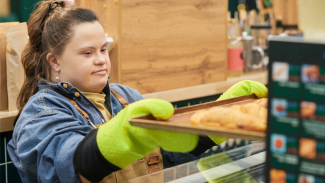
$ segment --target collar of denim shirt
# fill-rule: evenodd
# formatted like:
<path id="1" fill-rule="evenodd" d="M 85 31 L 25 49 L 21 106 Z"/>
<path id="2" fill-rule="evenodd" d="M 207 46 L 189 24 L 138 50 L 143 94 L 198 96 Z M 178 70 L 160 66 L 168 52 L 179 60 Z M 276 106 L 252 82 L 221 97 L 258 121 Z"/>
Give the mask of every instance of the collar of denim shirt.
<path id="1" fill-rule="evenodd" d="M 78 92 L 79 94 L 81 93 L 77 88 L 73 87 L 71 83 L 62 81 L 62 82 L 57 83 L 48 81 L 43 78 L 40 78 L 38 82 L 39 91 L 40 90 L 48 88 L 53 90 L 68 98 L 75 99 L 75 93 Z M 105 100 L 107 106 L 110 113 L 112 114 L 111 97 L 111 95 L 109 83 L 110 76 L 107 81 L 106 85 L 102 91 L 106 95 Z M 65 88 L 64 86 L 65 84 Z"/>

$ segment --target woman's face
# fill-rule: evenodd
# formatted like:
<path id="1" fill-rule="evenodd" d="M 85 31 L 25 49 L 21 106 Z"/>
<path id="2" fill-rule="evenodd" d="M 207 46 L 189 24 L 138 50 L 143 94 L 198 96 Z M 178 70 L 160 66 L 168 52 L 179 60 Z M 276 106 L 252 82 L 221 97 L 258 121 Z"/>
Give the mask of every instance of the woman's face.
<path id="1" fill-rule="evenodd" d="M 81 91 L 86 92 L 93 92 L 100 93 L 105 86 L 107 82 L 110 72 L 111 67 L 107 49 L 107 43 L 105 33 L 100 23 L 96 21 L 92 23 L 84 23 L 74 26 L 74 30 L 72 39 L 66 46 L 63 52 L 60 56 L 56 57 L 58 65 L 60 70 L 59 75 L 59 81 L 63 81 L 71 83 L 75 87 Z M 56 75 L 56 73 L 52 73 Z"/>

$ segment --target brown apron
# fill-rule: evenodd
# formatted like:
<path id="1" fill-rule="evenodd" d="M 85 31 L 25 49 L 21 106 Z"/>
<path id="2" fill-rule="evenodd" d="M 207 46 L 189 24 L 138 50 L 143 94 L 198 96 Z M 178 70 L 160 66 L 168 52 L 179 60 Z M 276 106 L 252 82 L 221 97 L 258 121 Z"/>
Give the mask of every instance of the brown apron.
<path id="1" fill-rule="evenodd" d="M 131 182 L 134 183 L 153 182 L 157 183 L 164 182 L 164 173 L 159 171 L 163 170 L 163 161 L 160 149 L 160 146 L 143 158 L 138 160 L 131 164 L 127 166 L 123 169 L 112 173 L 104 178 L 100 183 L 116 183 L 126 181 L 132 179 L 149 174 L 151 174 L 151 176 L 136 179 Z M 115 92 L 116 91 L 111 90 L 113 94 L 118 100 L 122 107 L 124 108 L 129 104 L 125 99 Z M 88 115 L 78 107 L 78 105 L 73 101 L 71 101 L 81 114 L 89 121 L 90 125 L 94 128 L 98 128 L 101 124 L 97 125 L 93 125 L 93 124 L 89 119 Z"/>
<path id="2" fill-rule="evenodd" d="M 164 176 L 163 172 L 156 172 L 162 170 L 163 170 L 163 162 L 159 146 L 157 149 L 150 153 L 145 157 L 142 159 L 140 159 L 124 168 L 124 169 L 114 172 L 104 178 L 100 183 L 116 183 L 121 182 L 139 177 L 144 175 L 151 174 L 151 176 L 136 179 L 130 182 L 135 183 L 152 182 L 156 183 L 164 182 Z"/>

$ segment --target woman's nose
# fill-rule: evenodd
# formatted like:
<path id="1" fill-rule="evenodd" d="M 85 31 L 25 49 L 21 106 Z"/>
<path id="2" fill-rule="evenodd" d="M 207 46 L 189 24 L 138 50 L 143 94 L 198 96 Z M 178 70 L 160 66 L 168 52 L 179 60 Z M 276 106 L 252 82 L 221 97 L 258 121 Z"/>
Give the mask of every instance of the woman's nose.
<path id="1" fill-rule="evenodd" d="M 95 64 L 97 65 L 101 65 L 105 63 L 106 61 L 105 57 L 103 55 L 99 55 L 95 60 Z"/>

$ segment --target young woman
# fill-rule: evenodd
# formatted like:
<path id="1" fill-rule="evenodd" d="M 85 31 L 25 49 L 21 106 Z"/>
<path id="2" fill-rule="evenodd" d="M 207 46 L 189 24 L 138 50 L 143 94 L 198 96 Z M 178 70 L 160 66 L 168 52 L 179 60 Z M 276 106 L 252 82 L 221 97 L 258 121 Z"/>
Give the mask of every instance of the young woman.
<path id="1" fill-rule="evenodd" d="M 32 13 L 28 22 L 29 41 L 22 55 L 22 61 L 26 76 L 24 83 L 18 98 L 19 116 L 15 126 L 12 139 L 8 145 L 8 152 L 21 177 L 24 182 L 84 182 L 95 181 L 118 182 L 163 169 L 163 165 L 167 167 L 176 165 L 200 158 L 200 154 L 214 145 L 223 142 L 224 138 L 199 137 L 195 135 L 146 129 L 132 126 L 128 123 L 129 118 L 146 114 L 150 114 L 160 119 L 169 119 L 173 114 L 173 106 L 166 101 L 155 99 L 143 99 L 141 95 L 137 90 L 118 84 L 109 84 L 110 63 L 106 47 L 107 43 L 104 31 L 95 13 L 87 9 L 67 7 L 63 1 L 42 1 L 36 10 Z M 265 87 L 259 83 L 257 89 L 250 89 L 254 82 L 247 83 L 240 83 L 228 93 L 223 95 L 225 99 L 239 94 L 233 95 L 231 91 L 238 89 L 242 90 L 241 95 L 254 92 L 261 96 L 265 96 Z"/>

